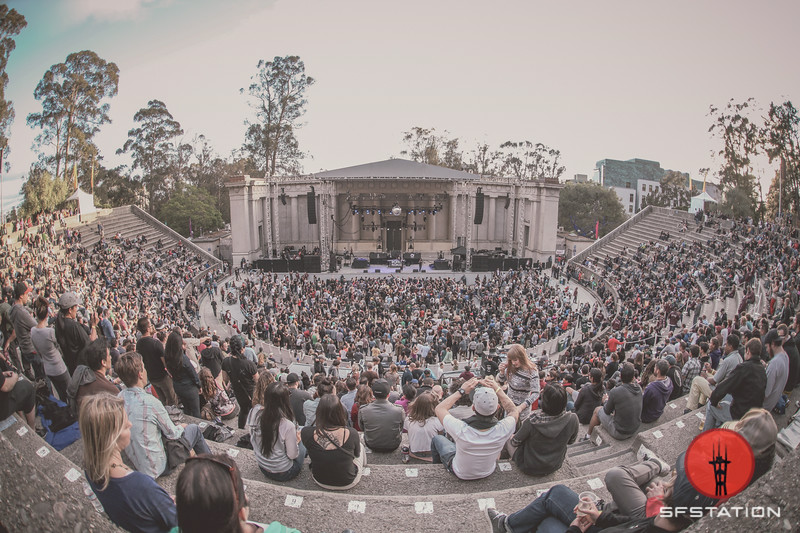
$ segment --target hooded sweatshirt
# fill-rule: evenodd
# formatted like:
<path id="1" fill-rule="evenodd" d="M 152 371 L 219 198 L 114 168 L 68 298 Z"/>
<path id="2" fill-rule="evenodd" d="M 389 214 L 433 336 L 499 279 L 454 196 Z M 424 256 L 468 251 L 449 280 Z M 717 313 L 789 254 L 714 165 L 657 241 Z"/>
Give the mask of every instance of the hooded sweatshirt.
<path id="1" fill-rule="evenodd" d="M 631 435 L 638 431 L 641 423 L 640 419 L 642 411 L 642 391 L 640 386 L 635 383 L 622 383 L 611 390 L 608 394 L 608 401 L 603 405 L 604 412 L 608 415 L 614 415 L 614 426 L 617 432 L 626 435 Z"/>
<path id="2" fill-rule="evenodd" d="M 549 474 L 556 471 L 562 466 L 566 453 L 567 445 L 574 442 L 578 434 L 579 424 L 577 414 L 570 412 L 563 412 L 559 415 L 553 416 L 544 415 L 541 410 L 536 410 L 522 425 L 520 429 L 512 439 L 512 446 L 518 446 L 513 458 L 520 470 L 526 474 L 540 476 Z"/>
<path id="3" fill-rule="evenodd" d="M 666 404 L 673 390 L 673 383 L 667 376 L 666 378 L 651 381 L 647 386 L 642 397 L 642 403 L 641 420 L 644 424 L 656 421 L 662 414 Z"/>

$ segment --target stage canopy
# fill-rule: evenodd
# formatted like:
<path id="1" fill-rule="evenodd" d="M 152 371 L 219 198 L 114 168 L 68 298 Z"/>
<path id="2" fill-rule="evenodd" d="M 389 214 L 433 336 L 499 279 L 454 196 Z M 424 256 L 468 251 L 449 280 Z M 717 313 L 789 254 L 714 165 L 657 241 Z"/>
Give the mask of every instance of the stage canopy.
<path id="1" fill-rule="evenodd" d="M 695 213 L 700 210 L 704 210 L 706 202 L 719 203 L 714 198 L 704 191 L 698 195 L 691 198 L 691 202 L 689 210 L 689 213 Z"/>
<path id="2" fill-rule="evenodd" d="M 78 188 L 67 200 L 77 200 L 78 202 L 80 215 L 86 215 L 96 213 L 97 210 L 94 204 L 94 199 L 92 194 L 84 192 Z"/>

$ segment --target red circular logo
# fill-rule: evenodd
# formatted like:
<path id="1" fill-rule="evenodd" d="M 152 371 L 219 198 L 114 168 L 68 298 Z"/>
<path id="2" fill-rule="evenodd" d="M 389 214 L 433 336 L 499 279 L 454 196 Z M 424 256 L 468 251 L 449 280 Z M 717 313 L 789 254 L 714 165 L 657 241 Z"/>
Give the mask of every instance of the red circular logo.
<path id="1" fill-rule="evenodd" d="M 713 429 L 700 434 L 690 443 L 685 456 L 685 468 L 688 479 L 695 489 L 704 496 L 717 499 L 727 499 L 737 494 L 747 487 L 753 475 L 755 467 L 755 459 L 751 446 L 741 434 L 727 429 Z"/>

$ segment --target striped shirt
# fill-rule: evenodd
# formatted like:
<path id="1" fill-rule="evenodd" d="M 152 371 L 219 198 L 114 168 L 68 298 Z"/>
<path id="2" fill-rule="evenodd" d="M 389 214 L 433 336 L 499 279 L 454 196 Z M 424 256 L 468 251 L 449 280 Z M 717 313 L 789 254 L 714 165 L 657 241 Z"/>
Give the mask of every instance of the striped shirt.
<path id="1" fill-rule="evenodd" d="M 131 425 L 131 443 L 125 448 L 125 452 L 137 470 L 155 479 L 163 473 L 167 465 L 167 457 L 162 441 L 162 435 L 168 439 L 177 439 L 183 435 L 183 428 L 172 423 L 166 410 L 159 400 L 139 387 L 132 387 L 121 391 L 118 396 L 125 401 L 125 408 Z"/>

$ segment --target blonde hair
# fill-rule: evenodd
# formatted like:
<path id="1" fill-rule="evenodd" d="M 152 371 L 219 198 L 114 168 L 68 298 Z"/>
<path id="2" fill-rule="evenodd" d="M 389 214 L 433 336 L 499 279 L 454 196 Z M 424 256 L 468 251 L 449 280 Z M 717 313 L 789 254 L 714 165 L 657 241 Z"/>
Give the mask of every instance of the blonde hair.
<path id="1" fill-rule="evenodd" d="M 101 491 L 106 489 L 110 480 L 111 461 L 118 441 L 125 428 L 125 408 L 124 400 L 107 393 L 101 393 L 83 398 L 79 415 L 79 426 L 83 441 L 83 462 L 88 477 L 94 484 L 99 485 Z"/>
<path id="2" fill-rule="evenodd" d="M 507 361 L 506 372 L 506 376 L 509 377 L 515 372 L 515 367 L 511 364 L 512 360 L 519 360 L 522 369 L 531 372 L 535 371 L 534 367 L 524 347 L 519 344 L 513 344 L 508 351 L 506 361 Z"/>

